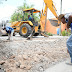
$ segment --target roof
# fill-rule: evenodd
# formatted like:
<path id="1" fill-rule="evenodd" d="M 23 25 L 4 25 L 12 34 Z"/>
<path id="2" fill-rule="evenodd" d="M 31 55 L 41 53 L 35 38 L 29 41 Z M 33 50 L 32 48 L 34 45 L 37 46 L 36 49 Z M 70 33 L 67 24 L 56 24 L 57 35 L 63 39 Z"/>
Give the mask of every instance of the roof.
<path id="1" fill-rule="evenodd" d="M 34 8 L 28 8 L 30 9 L 25 9 L 22 11 L 28 12 L 33 10 L 33 13 L 37 13 L 40 12 L 40 11 Z"/>

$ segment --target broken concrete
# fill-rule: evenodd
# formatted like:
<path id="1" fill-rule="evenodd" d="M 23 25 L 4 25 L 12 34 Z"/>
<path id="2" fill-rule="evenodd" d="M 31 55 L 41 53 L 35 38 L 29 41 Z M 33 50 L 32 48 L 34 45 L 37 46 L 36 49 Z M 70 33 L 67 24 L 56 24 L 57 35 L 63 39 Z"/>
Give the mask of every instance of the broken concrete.
<path id="1" fill-rule="evenodd" d="M 32 40 L 26 40 L 26 38 L 23 38 L 19 36 L 20 37 L 14 37 L 14 40 L 11 42 L 10 42 L 6 40 L 8 38 L 6 37 L 0 37 L 0 61 L 3 60 L 5 61 L 4 65 L 3 65 L 5 70 L 7 71 L 5 72 L 10 72 L 8 71 L 13 72 L 44 72 L 47 68 L 52 66 L 53 65 L 57 64 L 59 62 L 66 60 L 68 57 L 69 59 L 69 56 L 66 50 L 67 46 L 66 48 L 66 41 L 68 37 L 52 37 L 46 38 L 42 37 L 38 38 L 40 37 L 33 38 Z"/>

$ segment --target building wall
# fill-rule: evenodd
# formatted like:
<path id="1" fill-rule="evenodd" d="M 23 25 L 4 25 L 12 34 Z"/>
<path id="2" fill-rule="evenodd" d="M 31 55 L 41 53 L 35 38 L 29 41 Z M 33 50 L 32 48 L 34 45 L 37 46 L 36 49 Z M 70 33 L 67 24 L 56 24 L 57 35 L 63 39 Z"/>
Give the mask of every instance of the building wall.
<path id="1" fill-rule="evenodd" d="M 60 28 L 60 26 L 54 26 L 49 22 L 51 21 L 47 20 L 46 29 L 46 30 L 48 33 L 57 34 L 57 29 Z M 61 23 L 61 32 L 65 30 L 66 28 L 66 24 L 63 24 Z"/>

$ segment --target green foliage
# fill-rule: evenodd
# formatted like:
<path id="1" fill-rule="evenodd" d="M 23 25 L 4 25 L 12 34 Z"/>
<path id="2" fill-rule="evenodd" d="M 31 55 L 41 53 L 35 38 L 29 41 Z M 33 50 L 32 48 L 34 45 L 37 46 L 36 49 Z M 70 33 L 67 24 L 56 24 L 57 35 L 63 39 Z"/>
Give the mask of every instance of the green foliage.
<path id="1" fill-rule="evenodd" d="M 53 36 L 53 34 L 52 33 L 48 33 L 48 36 Z"/>
<path id="2" fill-rule="evenodd" d="M 65 31 L 62 31 L 62 36 L 70 36 L 71 34 L 71 32 L 69 30 L 68 33 L 65 29 Z"/>
<path id="3" fill-rule="evenodd" d="M 11 22 L 17 21 L 18 19 L 18 21 L 23 17 L 21 13 L 16 13 L 16 10 L 13 15 L 11 17 Z"/>
<path id="4" fill-rule="evenodd" d="M 23 6 L 19 6 L 16 11 L 12 14 L 11 19 L 10 23 L 11 22 L 23 20 L 23 10 L 26 9 L 33 8 L 34 5 L 29 6 L 28 4 L 27 6 L 26 0 L 24 0 L 24 2 Z M 37 21 L 39 20 L 39 16 L 35 14 L 33 15 L 36 22 Z M 24 15 L 24 19 L 27 20 L 28 20 L 28 14 L 30 13 L 25 13 Z"/>

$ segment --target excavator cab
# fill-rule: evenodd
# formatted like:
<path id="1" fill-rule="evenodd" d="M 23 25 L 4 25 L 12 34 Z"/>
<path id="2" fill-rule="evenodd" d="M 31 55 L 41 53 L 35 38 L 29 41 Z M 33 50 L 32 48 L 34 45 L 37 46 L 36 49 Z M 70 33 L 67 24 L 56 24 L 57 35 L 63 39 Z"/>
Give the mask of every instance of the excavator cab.
<path id="1" fill-rule="evenodd" d="M 25 16 L 25 13 L 29 13 L 27 14 L 30 15 L 32 19 L 30 20 L 33 21 L 34 21 L 33 13 L 40 13 L 40 11 L 34 8 L 29 8 L 31 9 L 24 9 L 23 12 Z M 26 21 L 27 21 L 24 16 L 23 15 L 23 20 Z"/>

